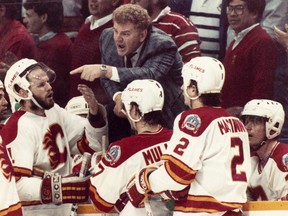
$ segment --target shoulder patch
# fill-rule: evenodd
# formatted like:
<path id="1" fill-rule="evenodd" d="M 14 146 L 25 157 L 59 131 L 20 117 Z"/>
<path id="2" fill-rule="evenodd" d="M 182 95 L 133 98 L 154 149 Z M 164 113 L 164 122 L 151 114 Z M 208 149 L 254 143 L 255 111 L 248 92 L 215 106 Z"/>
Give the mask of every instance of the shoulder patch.
<path id="1" fill-rule="evenodd" d="M 116 145 L 114 146 L 113 146 L 109 149 L 110 150 L 106 152 L 105 157 L 106 161 L 107 161 L 112 165 L 114 165 L 119 159 L 121 155 L 121 150 L 120 146 Z"/>
<path id="2" fill-rule="evenodd" d="M 193 133 L 197 133 L 197 132 L 201 125 L 201 121 L 200 117 L 196 114 L 191 114 L 187 116 L 186 116 L 181 126 L 182 129 L 186 128 L 188 130 L 192 131 Z"/>
<path id="3" fill-rule="evenodd" d="M 282 161 L 285 171 L 288 171 L 288 152 L 286 155 L 285 153 L 282 157 Z"/>

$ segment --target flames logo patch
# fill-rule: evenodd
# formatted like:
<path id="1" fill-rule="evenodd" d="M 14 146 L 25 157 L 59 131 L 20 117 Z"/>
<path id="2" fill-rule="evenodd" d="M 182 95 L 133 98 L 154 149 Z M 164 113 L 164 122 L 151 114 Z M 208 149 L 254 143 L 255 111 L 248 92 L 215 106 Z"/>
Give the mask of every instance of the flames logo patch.
<path id="1" fill-rule="evenodd" d="M 65 163 L 67 160 L 67 149 L 65 146 L 63 152 L 60 152 L 57 142 L 57 137 L 60 136 L 60 138 L 63 138 L 64 136 L 63 130 L 59 124 L 53 124 L 55 125 L 51 125 L 48 131 L 44 136 L 43 144 L 45 150 L 48 150 L 48 155 L 51 168 L 54 169 L 61 163 Z"/>
<path id="2" fill-rule="evenodd" d="M 13 174 L 13 168 L 9 158 L 5 147 L 0 142 L 0 168 L 3 175 L 7 180 L 9 182 L 11 181 Z"/>

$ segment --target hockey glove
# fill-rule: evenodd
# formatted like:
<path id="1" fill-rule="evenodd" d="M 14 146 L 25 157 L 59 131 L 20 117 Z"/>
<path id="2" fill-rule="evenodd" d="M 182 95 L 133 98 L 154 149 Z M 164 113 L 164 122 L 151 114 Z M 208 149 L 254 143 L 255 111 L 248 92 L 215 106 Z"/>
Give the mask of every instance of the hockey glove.
<path id="1" fill-rule="evenodd" d="M 49 175 L 44 178 L 42 182 L 41 189 L 41 197 L 42 203 L 52 203 L 56 204 L 67 203 L 73 203 L 84 202 L 88 200 L 89 188 L 90 183 L 89 176 L 85 177 L 63 177 L 59 175 L 55 174 L 56 175 L 49 176 Z"/>
<path id="2" fill-rule="evenodd" d="M 98 164 L 101 160 L 103 156 L 103 153 L 101 151 L 97 151 L 99 152 L 95 152 L 92 156 L 91 161 L 91 167 L 89 169 L 90 174 L 92 174 L 92 175 L 96 173 L 95 169 L 97 169 L 97 166 Z"/>
<path id="3" fill-rule="evenodd" d="M 186 199 L 187 196 L 190 188 L 190 185 L 188 186 L 187 187 L 180 191 L 176 191 L 168 190 L 161 193 L 160 192 L 160 197 L 164 200 L 162 201 L 177 200 L 175 201 Z"/>
<path id="4" fill-rule="evenodd" d="M 151 191 L 150 186 L 148 179 L 149 175 L 157 168 L 154 167 L 148 167 L 144 168 L 137 174 L 133 177 L 131 181 L 127 184 L 126 189 L 127 194 L 130 202 L 131 202 L 133 206 L 138 207 L 140 207 L 143 203 L 147 197 L 149 192 Z"/>

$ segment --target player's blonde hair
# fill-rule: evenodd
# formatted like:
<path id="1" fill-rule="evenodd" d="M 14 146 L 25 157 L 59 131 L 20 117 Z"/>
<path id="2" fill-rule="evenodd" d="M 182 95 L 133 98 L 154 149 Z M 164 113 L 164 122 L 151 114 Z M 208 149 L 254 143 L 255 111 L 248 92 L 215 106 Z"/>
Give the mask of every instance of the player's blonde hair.
<path id="1" fill-rule="evenodd" d="M 135 4 L 125 4 L 121 6 L 114 10 L 113 15 L 113 21 L 118 23 L 120 24 L 124 24 L 128 22 L 134 24 L 137 29 L 142 30 L 148 29 L 148 28 L 151 24 L 151 20 L 146 9 L 144 9 L 140 6 Z"/>

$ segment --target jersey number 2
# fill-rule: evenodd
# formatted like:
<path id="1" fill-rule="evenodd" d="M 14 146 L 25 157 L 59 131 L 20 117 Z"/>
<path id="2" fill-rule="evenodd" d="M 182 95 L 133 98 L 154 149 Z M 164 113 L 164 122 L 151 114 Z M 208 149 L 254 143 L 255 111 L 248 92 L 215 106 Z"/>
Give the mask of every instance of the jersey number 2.
<path id="1" fill-rule="evenodd" d="M 234 154 L 233 158 L 231 160 L 231 172 L 233 181 L 247 181 L 246 173 L 243 171 L 242 171 L 239 173 L 237 173 L 237 167 L 238 165 L 242 165 L 244 161 L 243 145 L 242 140 L 238 137 L 234 137 L 232 138 L 231 139 L 231 148 L 238 148 L 238 154 Z"/>

